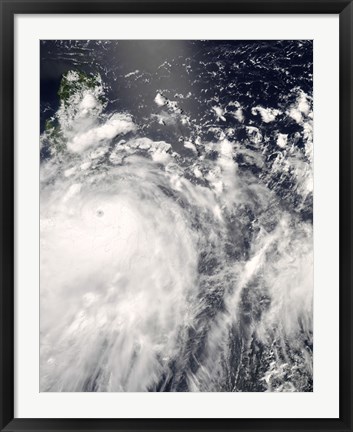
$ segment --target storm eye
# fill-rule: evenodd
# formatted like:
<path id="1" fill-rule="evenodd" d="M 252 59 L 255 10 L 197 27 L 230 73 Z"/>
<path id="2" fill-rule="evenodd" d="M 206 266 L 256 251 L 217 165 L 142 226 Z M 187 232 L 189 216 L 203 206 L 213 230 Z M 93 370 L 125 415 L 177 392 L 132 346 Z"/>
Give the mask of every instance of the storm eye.
<path id="1" fill-rule="evenodd" d="M 100 217 L 104 216 L 104 214 L 103 210 L 99 209 L 98 211 L 97 209 L 97 216 Z"/>

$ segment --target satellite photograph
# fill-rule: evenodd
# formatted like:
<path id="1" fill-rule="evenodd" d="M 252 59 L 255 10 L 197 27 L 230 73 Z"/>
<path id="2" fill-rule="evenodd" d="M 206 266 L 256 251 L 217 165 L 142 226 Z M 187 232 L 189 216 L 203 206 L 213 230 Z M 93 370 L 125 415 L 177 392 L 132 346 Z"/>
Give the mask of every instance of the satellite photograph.
<path id="1" fill-rule="evenodd" d="M 313 392 L 313 43 L 309 40 L 41 40 L 40 49 L 40 392 Z"/>

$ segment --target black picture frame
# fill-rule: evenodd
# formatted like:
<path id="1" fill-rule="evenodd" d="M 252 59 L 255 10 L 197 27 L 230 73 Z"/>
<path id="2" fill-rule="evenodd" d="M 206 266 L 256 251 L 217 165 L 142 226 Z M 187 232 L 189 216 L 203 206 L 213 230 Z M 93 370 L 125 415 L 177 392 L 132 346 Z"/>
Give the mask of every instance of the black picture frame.
<path id="1" fill-rule="evenodd" d="M 0 431 L 152 431 L 173 430 L 194 431 L 198 430 L 271 431 L 352 431 L 352 354 L 353 350 L 352 335 L 352 198 L 352 171 L 353 77 L 352 73 L 353 59 L 353 2 L 346 0 L 183 0 L 176 1 L 150 0 L 91 0 L 81 1 L 59 0 L 0 0 L 1 26 L 1 102 L 0 131 L 1 135 L 0 152 L 1 173 L 0 180 L 0 218 L 1 222 L 0 261 L 1 286 L 0 297 L 1 306 L 0 319 Z M 339 69 L 339 106 L 340 110 L 339 129 L 339 181 L 340 185 L 339 196 L 340 250 L 339 265 L 339 321 L 340 327 L 339 348 L 339 419 L 312 418 L 308 419 L 249 419 L 81 419 L 36 419 L 14 418 L 14 225 L 14 108 L 14 22 L 15 14 L 59 14 L 158 13 L 173 14 L 177 13 L 228 14 L 266 14 L 339 14 Z"/>

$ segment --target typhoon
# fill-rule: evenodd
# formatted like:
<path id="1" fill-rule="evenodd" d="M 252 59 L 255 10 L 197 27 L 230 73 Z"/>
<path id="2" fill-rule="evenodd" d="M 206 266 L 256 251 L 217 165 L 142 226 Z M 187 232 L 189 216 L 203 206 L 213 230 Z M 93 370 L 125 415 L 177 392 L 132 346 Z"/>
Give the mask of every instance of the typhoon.
<path id="1" fill-rule="evenodd" d="M 308 41 L 41 41 L 40 232 L 40 391 L 50 392 L 313 392 L 313 140 L 312 43 Z"/>

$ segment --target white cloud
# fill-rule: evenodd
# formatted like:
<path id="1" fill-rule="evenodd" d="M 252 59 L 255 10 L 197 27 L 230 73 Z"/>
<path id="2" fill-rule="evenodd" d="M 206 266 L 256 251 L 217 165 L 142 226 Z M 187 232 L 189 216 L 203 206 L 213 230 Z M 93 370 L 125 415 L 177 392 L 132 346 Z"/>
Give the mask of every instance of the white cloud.
<path id="1" fill-rule="evenodd" d="M 184 147 L 189 149 L 193 151 L 195 153 L 197 153 L 197 151 L 196 147 L 192 142 L 188 141 L 184 141 Z"/>
<path id="2" fill-rule="evenodd" d="M 72 152 L 76 153 L 80 153 L 92 147 L 100 146 L 103 141 L 109 141 L 118 135 L 127 133 L 132 131 L 136 131 L 137 127 L 133 122 L 130 116 L 123 114 L 113 114 L 106 122 L 101 125 L 88 130 L 88 131 L 75 135 L 67 144 L 68 149 Z"/>
<path id="3" fill-rule="evenodd" d="M 261 117 L 263 122 L 268 123 L 273 122 L 280 113 L 281 115 L 281 111 L 277 109 L 271 108 L 265 108 L 261 106 L 256 106 L 258 107 L 253 107 L 251 111 L 253 115 L 261 114 L 260 115 Z"/>
<path id="4" fill-rule="evenodd" d="M 295 120 L 298 124 L 302 124 L 306 117 L 312 118 L 312 107 L 311 109 L 312 98 L 310 97 L 304 92 L 301 89 L 298 93 L 297 99 L 295 103 L 291 105 L 287 112 L 288 115 Z"/>
<path id="5" fill-rule="evenodd" d="M 235 118 L 240 122 L 242 123 L 244 120 L 244 116 L 242 108 L 238 108 L 233 114 L 234 118 Z"/>
<path id="6" fill-rule="evenodd" d="M 285 148 L 287 144 L 288 135 L 286 134 L 279 133 L 277 136 L 277 142 L 276 140 L 277 145 L 281 148 Z"/>
<path id="7" fill-rule="evenodd" d="M 130 77 L 139 73 L 139 70 L 135 70 L 135 71 L 129 73 L 125 75 L 125 79 L 126 78 Z"/>
<path id="8" fill-rule="evenodd" d="M 211 108 L 215 113 L 217 117 L 218 120 L 226 121 L 226 117 L 225 119 L 224 114 L 225 113 L 224 109 L 218 106 L 215 106 Z"/>
<path id="9" fill-rule="evenodd" d="M 245 129 L 246 127 L 247 134 L 251 142 L 257 145 L 258 145 L 262 142 L 263 138 L 263 137 L 259 129 L 259 128 L 252 126 L 246 126 Z"/>
<path id="10" fill-rule="evenodd" d="M 146 391 L 158 378 L 178 352 L 180 329 L 191 321 L 193 312 L 189 308 L 197 270 L 197 251 L 191 228 L 178 203 L 168 200 L 157 185 L 169 186 L 169 178 L 151 160 L 135 156 L 129 166 L 111 169 L 108 177 L 95 177 L 94 183 L 70 184 L 70 179 L 57 179 L 41 191 L 41 389 L 55 391 L 82 391 L 95 372 L 97 391 Z M 165 157 L 160 149 L 154 157 Z"/>
<path id="11" fill-rule="evenodd" d="M 160 93 L 157 93 L 157 94 L 154 100 L 157 105 L 159 106 L 163 106 L 167 103 L 167 99 Z"/>

